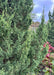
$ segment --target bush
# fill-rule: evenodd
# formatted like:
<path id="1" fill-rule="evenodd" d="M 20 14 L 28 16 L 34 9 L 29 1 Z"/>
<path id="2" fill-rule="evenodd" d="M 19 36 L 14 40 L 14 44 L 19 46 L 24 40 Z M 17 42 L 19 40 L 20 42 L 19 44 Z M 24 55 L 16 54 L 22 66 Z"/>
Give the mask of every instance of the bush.
<path id="1" fill-rule="evenodd" d="M 52 73 L 50 72 L 54 73 L 54 47 L 49 44 L 51 43 L 48 42 L 44 44 L 43 47 L 45 48 L 48 44 L 48 50 L 46 51 L 48 51 L 45 57 L 42 61 L 42 67 L 45 67 L 41 70 L 46 73 Z"/>

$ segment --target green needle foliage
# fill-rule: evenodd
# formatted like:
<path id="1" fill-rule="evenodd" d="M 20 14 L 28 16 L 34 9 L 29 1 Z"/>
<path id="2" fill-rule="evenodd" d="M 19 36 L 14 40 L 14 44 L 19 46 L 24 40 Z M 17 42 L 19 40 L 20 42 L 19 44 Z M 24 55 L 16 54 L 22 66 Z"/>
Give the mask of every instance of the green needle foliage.
<path id="1" fill-rule="evenodd" d="M 13 26 L 15 23 L 17 27 L 25 30 L 28 29 L 29 25 L 31 25 L 31 21 L 32 21 L 30 14 L 33 8 L 32 5 L 33 7 L 33 0 L 0 0 L 0 13 L 1 15 L 3 10 L 6 12 L 5 8 L 6 9 L 7 7 L 7 13 L 10 14 L 10 17 L 14 12 L 15 14 L 13 18 L 12 21 Z"/>
<path id="2" fill-rule="evenodd" d="M 16 27 L 16 24 L 13 29 L 11 26 L 11 21 L 14 16 L 14 14 L 10 16 L 12 17 L 10 17 L 6 12 L 4 16 L 4 11 L 1 16 L 0 14 L 0 31 L 1 29 L 0 36 L 0 74 L 3 75 L 24 75 L 28 72 L 27 69 L 27 68 L 30 64 L 30 59 L 28 57 L 28 53 L 30 49 L 31 35 L 28 35 L 32 33 L 30 33 L 26 35 L 26 39 L 24 38 L 25 36 L 25 31 L 20 32 L 22 31 Z M 4 19 L 8 18 L 7 19 L 7 20 Z M 27 32 L 29 32 L 28 30 Z"/>
<path id="3" fill-rule="evenodd" d="M 43 59 L 46 53 L 44 49 L 44 53 L 42 50 L 41 52 L 42 48 L 38 39 L 39 39 L 36 35 L 36 33 L 33 33 L 28 30 L 28 28 L 31 23 L 30 13 L 32 9 L 32 0 L 0 0 L 0 75 L 27 75 L 28 73 L 36 71 L 37 67 L 42 59 L 42 57 Z"/>
<path id="4" fill-rule="evenodd" d="M 42 20 L 41 18 L 41 23 L 38 28 L 36 34 L 37 32 L 37 36 L 41 46 L 41 43 L 43 45 L 47 40 L 48 34 L 47 25 L 45 23 L 44 15 L 44 11 L 43 9 Z"/>
<path id="5" fill-rule="evenodd" d="M 39 64 L 44 57 L 46 53 L 44 54 L 45 53 L 41 51 L 41 47 L 42 48 L 39 43 L 38 39 L 35 34 L 37 33 L 33 33 L 28 30 L 26 31 L 21 31 L 21 29 L 18 29 L 15 24 L 13 28 L 11 26 L 11 22 L 14 16 L 14 14 L 10 16 L 6 13 L 3 11 L 2 15 L 0 15 L 0 31 L 1 29 L 0 36 L 0 74 L 3 75 L 27 75 L 28 73 L 38 71 L 36 70 Z"/>
<path id="6" fill-rule="evenodd" d="M 49 21 L 51 24 L 50 30 L 48 27 L 49 31 L 48 40 L 51 44 L 53 47 L 54 45 L 54 9 L 53 12 L 50 16 L 49 14 Z"/>
<path id="7" fill-rule="evenodd" d="M 39 63 L 40 65 L 47 52 L 48 47 L 45 48 L 44 49 L 42 44 L 40 44 L 39 39 L 37 36 L 38 35 L 34 32 L 31 33 L 33 33 L 32 36 L 31 41 L 31 45 L 30 50 L 28 55 L 30 59 L 31 65 L 30 63 L 31 69 L 30 67 L 30 72 L 36 72 L 37 74 L 38 68 L 37 68 L 39 65 Z M 42 51 L 42 49 L 43 49 L 43 50 Z"/>

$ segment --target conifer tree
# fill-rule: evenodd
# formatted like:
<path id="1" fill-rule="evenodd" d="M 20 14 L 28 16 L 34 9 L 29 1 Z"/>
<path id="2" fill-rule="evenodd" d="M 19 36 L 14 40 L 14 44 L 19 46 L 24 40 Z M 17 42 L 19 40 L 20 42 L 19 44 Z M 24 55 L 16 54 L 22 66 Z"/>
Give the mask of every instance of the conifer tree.
<path id="1" fill-rule="evenodd" d="M 27 28 L 25 28 L 26 29 L 28 28 L 28 24 L 29 26 L 31 22 L 29 21 L 31 20 L 29 16 L 28 16 L 31 10 L 30 7 L 33 8 L 31 7 L 32 3 L 32 0 L 22 0 L 24 1 L 20 0 L 19 1 L 17 0 L 4 0 L 0 1 L 1 8 L 0 15 L 0 74 L 3 75 L 26 75 L 27 73 L 35 71 L 35 70 L 40 62 L 41 60 L 40 58 L 44 57 L 42 55 L 41 57 L 42 51 L 40 53 L 39 49 L 41 50 L 39 46 L 40 46 L 39 43 L 39 41 L 37 41 L 37 43 L 33 43 L 36 42 L 37 39 L 37 36 L 36 38 L 35 34 L 33 34 L 31 34 L 33 33 L 28 30 L 27 29 L 26 31 L 21 29 L 24 29 L 24 27 L 25 24 Z M 24 9 L 24 12 L 27 11 L 26 14 L 24 13 L 23 19 L 20 23 L 22 22 L 22 25 L 19 29 L 16 25 L 18 19 L 19 22 L 20 17 L 19 15 L 20 14 L 21 15 L 23 11 Z M 20 8 L 22 8 L 23 6 L 24 8 L 20 10 Z M 19 9 L 19 14 L 18 14 L 18 7 Z M 33 37 L 35 38 L 32 38 L 32 35 L 35 35 Z M 12 10 L 12 11 L 9 10 L 13 9 Z M 37 53 L 37 54 L 35 53 L 36 51 Z M 19 2 L 19 7 L 18 5 Z M 25 7 L 26 4 L 26 9 Z M 14 20 L 14 25 L 13 23 Z M 11 4 L 12 2 L 12 6 Z M 21 17 L 22 19 L 22 16 Z"/>
<path id="2" fill-rule="evenodd" d="M 51 23 L 51 27 L 49 31 L 48 40 L 51 43 L 52 46 L 54 46 L 54 10 L 53 10 L 53 13 L 52 12 L 51 19 L 49 18 L 49 22 Z M 50 16 L 49 17 L 50 17 Z"/>
<path id="3" fill-rule="evenodd" d="M 28 67 L 30 64 L 30 59 L 26 56 L 28 56 L 28 53 L 30 49 L 31 35 L 29 34 L 28 33 L 25 40 L 24 38 L 25 32 L 24 31 L 20 32 L 22 31 L 15 26 L 17 25 L 14 25 L 14 28 L 11 28 L 11 23 L 13 16 L 14 18 L 14 13 L 12 16 L 11 14 L 11 18 L 7 13 L 3 12 L 1 16 L 0 14 L 0 19 L 1 17 L 0 22 L 0 31 L 1 29 L 0 36 L 0 74 L 3 75 L 25 75 L 28 71 Z M 30 70 L 30 67 L 29 68 Z"/>
<path id="4" fill-rule="evenodd" d="M 49 20 L 51 23 L 51 12 L 49 11 L 48 17 L 49 15 Z"/>
<path id="5" fill-rule="evenodd" d="M 27 30 L 25 29 L 29 29 L 28 28 L 31 23 L 30 13 L 32 9 L 32 0 L 18 0 L 20 1 L 14 0 L 4 0 L 0 1 L 0 6 L 1 4 L 0 9 L 0 74 L 3 75 L 24 75 L 29 72 L 30 72 L 30 66 L 29 68 L 30 62 L 30 58 L 28 57 L 28 53 L 30 49 L 31 35 L 31 34 L 27 32 L 29 31 L 24 31 L 24 29 Z M 18 23 L 18 28 L 17 26 Z M 21 7 L 21 11 L 20 9 Z"/>
<path id="6" fill-rule="evenodd" d="M 26 37 L 27 38 L 23 38 L 25 37 L 25 31 L 21 31 L 21 29 L 18 29 L 15 24 L 13 29 L 11 26 L 11 22 L 14 16 L 14 15 L 13 13 L 10 17 L 7 13 L 3 12 L 1 16 L 0 14 L 0 31 L 1 29 L 0 36 L 0 74 L 3 75 L 25 75 L 31 72 L 34 72 L 37 68 L 37 67 L 46 53 L 43 55 L 42 53 L 44 52 L 41 51 L 41 47 L 40 46 L 37 38 L 35 34 L 32 34 L 32 32 L 28 31 Z"/>
<path id="7" fill-rule="evenodd" d="M 37 71 L 37 68 L 39 65 L 47 52 L 45 48 L 45 51 L 42 52 L 43 45 L 42 44 L 40 45 L 39 38 L 37 36 L 35 32 L 33 32 L 33 34 L 32 34 L 32 38 L 31 38 L 31 47 L 29 52 L 29 56 L 31 61 L 31 65 L 32 67 L 31 67 L 31 72 L 33 70 L 33 67 L 35 71 Z M 32 63 L 33 62 L 33 63 Z M 32 65 L 33 65 L 33 66 Z"/>
<path id="8" fill-rule="evenodd" d="M 45 23 L 44 12 L 44 8 L 43 11 L 42 16 L 41 23 L 38 28 L 36 34 L 37 32 L 37 34 L 40 44 L 44 44 L 47 40 L 48 34 L 47 25 Z"/>

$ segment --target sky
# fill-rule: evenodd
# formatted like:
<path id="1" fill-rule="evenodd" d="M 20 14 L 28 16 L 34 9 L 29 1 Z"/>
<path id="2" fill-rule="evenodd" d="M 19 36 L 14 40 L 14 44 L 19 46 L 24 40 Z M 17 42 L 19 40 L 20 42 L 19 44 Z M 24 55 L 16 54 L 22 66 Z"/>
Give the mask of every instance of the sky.
<path id="1" fill-rule="evenodd" d="M 32 12 L 32 14 L 35 14 L 33 20 L 34 22 L 38 21 L 41 22 L 41 17 L 43 9 L 44 7 L 45 20 L 46 21 L 48 21 L 48 15 L 49 9 L 52 13 L 54 6 L 54 0 L 33 0 L 33 4 L 34 4 Z"/>

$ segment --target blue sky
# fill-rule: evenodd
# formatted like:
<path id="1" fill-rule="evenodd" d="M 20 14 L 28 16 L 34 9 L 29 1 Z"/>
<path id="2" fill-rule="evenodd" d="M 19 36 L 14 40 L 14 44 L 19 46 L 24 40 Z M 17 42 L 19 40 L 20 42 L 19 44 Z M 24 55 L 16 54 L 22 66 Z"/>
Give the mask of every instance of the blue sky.
<path id="1" fill-rule="evenodd" d="M 35 14 L 36 17 L 32 20 L 37 21 L 41 21 L 41 17 L 43 9 L 44 7 L 45 11 L 45 21 L 49 20 L 48 19 L 48 14 L 49 10 L 52 12 L 54 5 L 54 0 L 33 0 L 33 2 L 34 4 L 32 13 Z"/>

